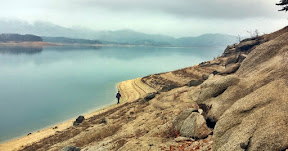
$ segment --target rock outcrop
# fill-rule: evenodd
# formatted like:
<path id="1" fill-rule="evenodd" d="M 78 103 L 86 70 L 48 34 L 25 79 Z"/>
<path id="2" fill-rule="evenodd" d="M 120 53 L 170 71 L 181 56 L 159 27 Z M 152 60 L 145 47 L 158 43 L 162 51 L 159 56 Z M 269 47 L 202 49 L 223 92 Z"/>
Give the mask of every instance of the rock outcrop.
<path id="1" fill-rule="evenodd" d="M 288 42 L 287 44 L 288 33 L 285 33 L 276 38 L 256 47 L 247 57 L 243 62 L 236 74 L 239 78 L 240 82 L 234 86 L 237 87 L 242 88 L 242 90 L 229 89 L 224 95 L 235 97 L 235 92 L 240 91 L 238 99 L 224 101 L 220 103 L 229 104 L 232 106 L 226 106 L 215 127 L 213 136 L 214 142 L 213 150 L 242 150 L 246 143 L 246 150 L 284 150 L 288 148 L 288 109 L 288 74 L 288 60 Z M 218 99 L 213 100 L 218 102 Z"/>

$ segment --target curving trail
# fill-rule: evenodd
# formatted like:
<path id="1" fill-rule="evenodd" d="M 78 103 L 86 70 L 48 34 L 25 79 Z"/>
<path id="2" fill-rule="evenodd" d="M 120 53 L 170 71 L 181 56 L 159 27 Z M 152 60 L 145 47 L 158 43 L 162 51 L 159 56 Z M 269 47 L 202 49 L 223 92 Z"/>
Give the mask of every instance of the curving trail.
<path id="1" fill-rule="evenodd" d="M 120 92 L 122 97 L 121 96 L 120 102 L 126 101 L 129 102 L 134 101 L 140 98 L 144 98 L 147 94 L 152 92 L 156 92 L 156 90 L 147 85 L 141 81 L 141 78 L 136 78 L 138 79 L 129 80 L 122 82 L 118 84 L 118 88 Z"/>

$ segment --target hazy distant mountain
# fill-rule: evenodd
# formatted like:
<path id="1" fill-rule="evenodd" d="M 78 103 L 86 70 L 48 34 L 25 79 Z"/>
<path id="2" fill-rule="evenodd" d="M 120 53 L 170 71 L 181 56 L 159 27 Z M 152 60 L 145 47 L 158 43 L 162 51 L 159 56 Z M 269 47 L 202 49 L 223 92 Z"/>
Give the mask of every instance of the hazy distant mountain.
<path id="1" fill-rule="evenodd" d="M 99 39 L 103 41 L 109 41 L 123 43 L 131 43 L 143 41 L 152 41 L 162 43 L 170 43 L 175 41 L 175 38 L 170 36 L 162 35 L 146 34 L 129 30 L 120 30 L 116 31 L 108 31 L 96 32 L 95 37 L 95 38 Z"/>
<path id="2" fill-rule="evenodd" d="M 107 31 L 96 31 L 85 29 L 79 29 L 67 28 L 56 25 L 50 23 L 42 22 L 38 22 L 31 24 L 25 22 L 19 21 L 13 20 L 15 21 L 0 20 L 0 33 L 10 33 L 29 34 L 33 34 L 41 36 L 47 39 L 47 37 L 66 37 L 76 39 L 98 40 L 105 44 L 109 44 L 113 43 L 122 44 L 148 45 L 165 46 L 205 46 L 226 45 L 237 42 L 237 38 L 235 36 L 219 34 L 207 34 L 197 37 L 191 37 L 175 38 L 170 36 L 164 35 L 150 34 L 146 34 L 129 30 Z M 66 41 L 71 41 L 71 39 L 66 39 Z M 52 42 L 51 39 L 47 42 Z M 60 40 L 64 40 L 63 38 Z"/>
<path id="3" fill-rule="evenodd" d="M 98 40 L 93 40 L 81 39 L 77 39 L 62 37 L 46 37 L 44 36 L 42 37 L 43 41 L 47 42 L 56 43 L 71 44 L 102 44 L 102 42 Z"/>
<path id="4" fill-rule="evenodd" d="M 177 45 L 182 46 L 210 46 L 221 45 L 225 45 L 232 44 L 237 42 L 237 38 L 235 36 L 220 34 L 206 34 L 196 37 L 185 37 L 177 39 Z"/>

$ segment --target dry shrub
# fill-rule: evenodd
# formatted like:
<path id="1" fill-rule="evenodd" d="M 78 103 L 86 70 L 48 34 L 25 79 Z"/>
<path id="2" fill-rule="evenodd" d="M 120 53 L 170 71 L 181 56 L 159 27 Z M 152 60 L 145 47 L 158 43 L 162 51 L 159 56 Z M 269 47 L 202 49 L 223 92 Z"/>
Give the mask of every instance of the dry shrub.
<path id="1" fill-rule="evenodd" d="M 138 138 L 144 136 L 146 134 L 147 134 L 148 131 L 144 129 L 137 129 L 135 132 L 135 136 Z"/>
<path id="2" fill-rule="evenodd" d="M 179 99 L 180 93 L 174 93 L 173 98 L 173 100 L 176 100 L 178 97 Z"/>
<path id="3" fill-rule="evenodd" d="M 71 138 L 81 133 L 81 130 L 78 128 L 74 127 L 67 129 L 67 132 L 61 132 L 57 134 L 50 136 L 41 140 L 37 143 L 34 143 L 23 148 L 18 151 L 43 151 L 50 147 L 59 142 L 62 142 Z"/>
<path id="4" fill-rule="evenodd" d="M 82 147 L 91 143 L 94 142 L 102 140 L 107 137 L 114 135 L 121 127 L 120 125 L 109 125 L 105 127 L 94 133 L 90 133 L 85 136 L 86 137 L 80 137 L 82 138 L 74 142 L 76 147 Z"/>
<path id="5" fill-rule="evenodd" d="M 161 135 L 161 137 L 166 138 L 175 138 L 179 136 L 180 135 L 180 131 L 176 130 L 177 129 L 173 126 L 175 125 L 172 125 L 168 127 L 167 131 L 164 131 Z"/>
<path id="6" fill-rule="evenodd" d="M 173 100 L 175 100 L 179 98 L 183 93 L 188 92 L 188 90 L 181 90 L 183 91 L 179 91 L 175 93 L 174 92 Z"/>
<path id="7" fill-rule="evenodd" d="M 117 150 L 121 148 L 123 146 L 125 146 L 123 145 L 127 143 L 127 140 L 123 139 L 119 139 L 121 140 L 116 140 L 116 141 L 113 146 L 112 150 Z"/>

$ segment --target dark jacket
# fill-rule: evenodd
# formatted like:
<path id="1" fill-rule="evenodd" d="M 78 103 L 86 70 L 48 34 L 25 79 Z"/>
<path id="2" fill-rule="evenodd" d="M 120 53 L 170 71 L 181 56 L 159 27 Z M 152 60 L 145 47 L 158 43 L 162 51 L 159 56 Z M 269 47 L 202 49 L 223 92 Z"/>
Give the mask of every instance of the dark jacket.
<path id="1" fill-rule="evenodd" d="M 121 96 L 122 95 L 118 92 L 116 95 L 116 98 L 120 98 Z"/>

